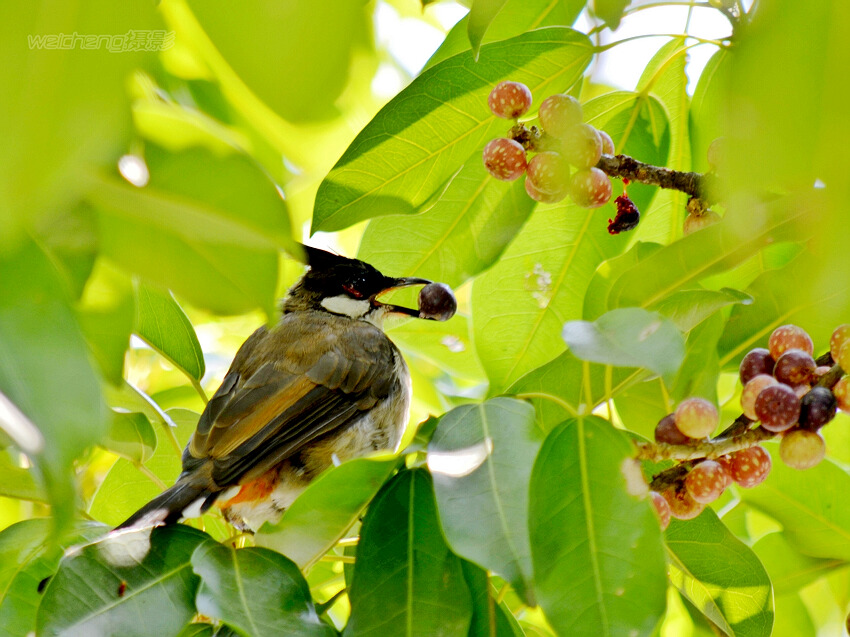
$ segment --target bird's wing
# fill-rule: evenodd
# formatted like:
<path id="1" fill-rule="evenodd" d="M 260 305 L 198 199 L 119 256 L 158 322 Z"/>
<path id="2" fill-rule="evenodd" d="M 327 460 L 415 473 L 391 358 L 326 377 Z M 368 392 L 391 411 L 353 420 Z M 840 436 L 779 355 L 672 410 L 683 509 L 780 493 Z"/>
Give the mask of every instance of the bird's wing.
<path id="1" fill-rule="evenodd" d="M 348 423 L 389 393 L 395 380 L 393 345 L 381 331 L 366 323 L 354 322 L 343 337 L 328 328 L 328 318 L 318 313 L 297 319 L 285 319 L 271 332 L 259 331 L 241 348 L 222 384 L 207 406 L 184 456 L 184 471 L 212 462 L 212 479 L 220 488 L 234 484 L 247 474 L 258 476 L 299 451 L 305 444 Z"/>

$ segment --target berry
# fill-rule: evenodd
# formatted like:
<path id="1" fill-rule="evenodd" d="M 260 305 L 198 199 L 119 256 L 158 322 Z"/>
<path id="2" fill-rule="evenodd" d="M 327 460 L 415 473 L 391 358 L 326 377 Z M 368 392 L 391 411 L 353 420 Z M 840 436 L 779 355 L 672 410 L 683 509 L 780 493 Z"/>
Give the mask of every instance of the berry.
<path id="1" fill-rule="evenodd" d="M 809 382 L 813 379 L 815 370 L 817 366 L 811 355 L 799 349 L 793 348 L 785 351 L 776 361 L 773 374 L 780 382 L 793 386 Z"/>
<path id="2" fill-rule="evenodd" d="M 687 444 L 694 441 L 681 432 L 676 425 L 674 414 L 669 414 L 658 422 L 655 429 L 654 436 L 655 441 L 659 443 L 678 445 Z"/>
<path id="3" fill-rule="evenodd" d="M 709 210 L 700 215 L 688 214 L 685 219 L 683 226 L 683 235 L 687 236 L 702 229 L 718 223 L 722 218 L 714 211 Z"/>
<path id="4" fill-rule="evenodd" d="M 775 363 L 768 350 L 764 348 L 755 348 L 746 354 L 742 360 L 738 370 L 742 385 L 746 385 L 753 377 L 762 374 L 772 375 Z"/>
<path id="5" fill-rule="evenodd" d="M 548 194 L 561 194 L 561 200 L 566 194 L 569 178 L 569 166 L 558 153 L 549 151 L 539 153 L 528 162 L 527 177 L 537 191 Z"/>
<path id="6" fill-rule="evenodd" d="M 818 386 L 811 389 L 801 400 L 801 408 L 799 420 L 801 426 L 808 430 L 815 431 L 829 422 L 835 417 L 837 408 L 837 401 L 832 391 L 825 387 Z"/>
<path id="7" fill-rule="evenodd" d="M 795 429 L 785 434 L 782 439 L 779 448 L 780 457 L 785 464 L 795 469 L 802 470 L 810 468 L 818 464 L 825 457 L 825 442 L 819 433 L 802 429 Z"/>
<path id="8" fill-rule="evenodd" d="M 494 177 L 503 181 L 512 181 L 517 179 L 525 172 L 527 165 L 525 150 L 518 142 L 505 138 L 498 138 L 488 142 L 483 151 L 483 162 L 489 173 Z"/>
<path id="9" fill-rule="evenodd" d="M 674 415 L 677 426 L 681 432 L 692 438 L 703 438 L 712 433 L 719 423 L 719 414 L 715 405 L 705 399 L 692 397 L 681 402 L 677 408 Z"/>
<path id="10" fill-rule="evenodd" d="M 652 504 L 659 518 L 659 521 L 662 531 L 666 529 L 669 524 L 671 515 L 671 511 L 666 499 L 659 493 L 655 491 L 650 491 L 650 496 Z"/>
<path id="11" fill-rule="evenodd" d="M 608 133 L 600 129 L 596 129 L 597 134 L 599 137 L 602 144 L 602 153 L 608 155 L 615 155 L 615 148 L 614 143 L 612 139 Z"/>
<path id="12" fill-rule="evenodd" d="M 525 183 L 525 189 L 530 198 L 541 203 L 556 203 L 562 200 L 566 197 L 566 191 L 554 193 L 548 193 L 538 190 L 534 185 L 530 179 L 526 176 Z"/>
<path id="13" fill-rule="evenodd" d="M 704 509 L 704 505 L 693 499 L 684 486 L 680 484 L 676 487 L 672 487 L 664 491 L 662 495 L 668 504 L 672 517 L 682 520 L 692 519 L 698 516 Z"/>
<path id="14" fill-rule="evenodd" d="M 699 503 L 707 504 L 719 498 L 727 486 L 727 476 L 726 469 L 716 461 L 707 460 L 696 465 L 688 474 L 685 479 L 685 486 L 689 494 Z"/>
<path id="15" fill-rule="evenodd" d="M 777 328 L 770 334 L 768 348 L 772 357 L 776 360 L 787 350 L 794 348 L 802 350 L 813 356 L 813 342 L 807 333 L 801 328 L 795 325 L 785 325 Z"/>
<path id="16" fill-rule="evenodd" d="M 850 412 L 850 376 L 844 376 L 833 386 L 832 391 L 836 399 L 837 407 L 843 411 Z"/>
<path id="17" fill-rule="evenodd" d="M 545 99 L 541 104 L 538 114 L 541 128 L 549 134 L 561 139 L 565 138 L 571 129 L 581 123 L 583 117 L 581 104 L 572 96 L 564 94 L 556 94 Z"/>
<path id="18" fill-rule="evenodd" d="M 770 456 L 766 450 L 759 446 L 754 446 L 730 454 L 731 464 L 731 475 L 734 482 L 743 488 L 753 488 L 765 480 L 770 471 L 772 464 Z"/>
<path id="19" fill-rule="evenodd" d="M 830 340 L 830 353 L 834 361 L 837 361 L 840 348 L 844 342 L 850 340 L 850 324 L 844 324 L 836 328 L 832 334 Z"/>
<path id="20" fill-rule="evenodd" d="M 726 478 L 726 488 L 732 485 L 734 481 L 733 481 L 731 473 L 732 461 L 730 456 L 726 455 L 718 457 L 714 460 L 724 468 L 724 474 Z"/>
<path id="21" fill-rule="evenodd" d="M 453 293 L 450 287 L 443 283 L 429 283 L 422 288 L 419 294 L 418 300 L 419 314 L 420 318 L 425 318 L 439 321 L 443 321 L 447 320 L 453 316 L 457 309 L 457 303 Z"/>
<path id="22" fill-rule="evenodd" d="M 850 372 L 850 340 L 843 343 L 839 348 L 837 358 L 834 359 L 835 363 L 839 365 L 844 372 Z"/>
<path id="23" fill-rule="evenodd" d="M 758 420 L 755 410 L 755 403 L 758 396 L 762 390 L 769 386 L 778 384 L 778 381 L 772 376 L 765 374 L 759 374 L 751 379 L 744 387 L 741 396 L 741 404 L 744 415 L 751 420 Z"/>
<path id="24" fill-rule="evenodd" d="M 615 203 L 617 212 L 613 220 L 609 219 L 608 231 L 610 235 L 615 235 L 625 231 L 631 230 L 637 226 L 640 220 L 640 211 L 625 193 L 616 198 Z"/>
<path id="25" fill-rule="evenodd" d="M 806 383 L 802 384 L 791 386 L 798 398 L 802 399 L 811 389 L 811 385 Z"/>
<path id="26" fill-rule="evenodd" d="M 612 185 L 608 176 L 598 168 L 593 167 L 585 170 L 580 170 L 573 174 L 569 186 L 569 193 L 575 203 L 581 207 L 590 208 L 595 208 L 605 204 L 609 201 L 612 193 Z"/>
<path id="27" fill-rule="evenodd" d="M 708 164 L 716 170 L 722 167 L 724 160 L 727 143 L 725 137 L 720 137 L 713 140 L 709 145 L 706 153 Z"/>
<path id="28" fill-rule="evenodd" d="M 563 155 L 569 163 L 579 169 L 593 167 L 599 160 L 602 153 L 602 142 L 595 128 L 587 124 L 580 124 L 570 129 L 563 139 L 562 150 Z"/>
<path id="29" fill-rule="evenodd" d="M 532 103 L 532 95 L 527 86 L 519 82 L 503 81 L 494 88 L 489 95 L 488 102 L 490 109 L 496 116 L 507 119 L 514 119 L 527 113 Z"/>
<path id="30" fill-rule="evenodd" d="M 763 427 L 769 431 L 776 432 L 782 432 L 792 427 L 797 423 L 800 416 L 800 400 L 794 390 L 785 384 L 776 384 L 763 389 L 756 398 L 754 410 Z"/>

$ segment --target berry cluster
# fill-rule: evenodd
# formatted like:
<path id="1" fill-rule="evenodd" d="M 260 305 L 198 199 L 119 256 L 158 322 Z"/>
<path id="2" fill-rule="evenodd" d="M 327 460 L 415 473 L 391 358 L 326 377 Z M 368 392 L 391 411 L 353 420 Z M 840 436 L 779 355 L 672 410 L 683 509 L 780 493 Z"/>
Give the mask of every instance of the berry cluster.
<path id="1" fill-rule="evenodd" d="M 782 435 L 779 449 L 780 457 L 785 464 L 796 469 L 807 469 L 819 463 L 825 455 L 825 444 L 819 430 L 835 417 L 837 408 L 850 412 L 850 376 L 844 375 L 835 382 L 835 371 L 827 365 L 819 366 L 813 357 L 813 342 L 804 330 L 794 325 L 785 325 L 773 330 L 766 348 L 754 348 L 742 359 L 739 370 L 742 385 L 741 404 L 745 423 L 756 420 L 767 433 Z M 699 515 L 705 505 L 714 501 L 733 483 L 745 488 L 751 488 L 761 483 L 771 470 L 771 457 L 762 447 L 755 445 L 717 457 L 684 462 L 675 468 L 674 479 L 660 491 L 651 491 L 651 500 L 665 529 L 671 517 L 690 519 Z M 713 433 L 719 423 L 717 407 L 702 398 L 688 398 L 681 403 L 673 414 L 663 417 L 656 427 L 654 436 L 657 443 L 676 445 L 696 445 Z M 837 327 L 830 340 L 830 358 L 839 368 L 838 373 L 850 369 L 850 324 Z M 727 437 L 722 434 L 715 440 L 724 442 Z M 829 379 L 832 374 L 833 382 L 823 384 Z"/>
<path id="2" fill-rule="evenodd" d="M 614 155 L 614 143 L 608 134 L 582 122 L 583 117 L 581 104 L 574 97 L 564 94 L 548 96 L 541 104 L 538 113 L 540 127 L 549 143 L 528 161 L 525 147 L 519 141 L 509 138 L 497 138 L 486 144 L 483 153 L 484 165 L 493 177 L 510 182 L 526 174 L 525 189 L 530 197 L 538 202 L 553 203 L 563 200 L 568 194 L 578 205 L 588 208 L 598 207 L 608 202 L 613 194 L 610 178 L 595 166 L 603 154 Z M 505 81 L 497 85 L 489 95 L 488 104 L 492 112 L 499 117 L 515 120 L 529 111 L 532 103 L 532 94 L 525 85 L 517 82 Z"/>

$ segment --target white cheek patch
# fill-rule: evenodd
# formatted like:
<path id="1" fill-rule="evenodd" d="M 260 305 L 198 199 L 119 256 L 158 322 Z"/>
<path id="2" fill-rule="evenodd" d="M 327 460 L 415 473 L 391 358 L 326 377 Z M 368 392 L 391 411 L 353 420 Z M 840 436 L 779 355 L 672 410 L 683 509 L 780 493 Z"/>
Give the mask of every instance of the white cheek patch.
<path id="1" fill-rule="evenodd" d="M 361 300 L 353 299 L 347 296 L 341 295 L 323 299 L 321 302 L 322 307 L 332 313 L 347 316 L 354 319 L 361 318 L 369 312 L 371 308 L 371 304 L 369 300 L 365 299 Z"/>

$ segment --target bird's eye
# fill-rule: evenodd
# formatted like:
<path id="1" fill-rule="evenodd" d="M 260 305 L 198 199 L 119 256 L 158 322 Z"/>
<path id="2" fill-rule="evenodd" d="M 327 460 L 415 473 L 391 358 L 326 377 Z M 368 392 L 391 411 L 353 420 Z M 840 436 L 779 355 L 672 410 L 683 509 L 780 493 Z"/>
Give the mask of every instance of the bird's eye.
<path id="1" fill-rule="evenodd" d="M 364 297 L 364 294 L 357 289 L 354 285 L 348 284 L 344 284 L 342 287 L 345 292 L 356 299 L 360 299 Z"/>

